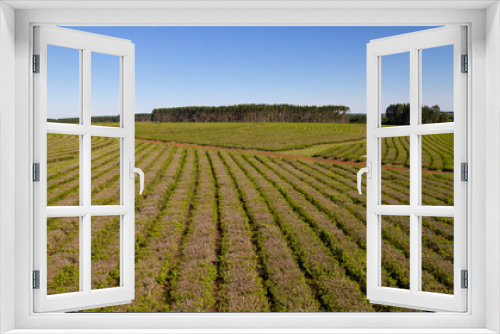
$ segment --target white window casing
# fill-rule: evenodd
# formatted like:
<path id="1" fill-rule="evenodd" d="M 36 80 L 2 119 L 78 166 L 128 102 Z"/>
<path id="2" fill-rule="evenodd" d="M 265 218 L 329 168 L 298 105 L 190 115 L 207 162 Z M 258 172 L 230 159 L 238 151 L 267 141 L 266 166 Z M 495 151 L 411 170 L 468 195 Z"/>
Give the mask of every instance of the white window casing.
<path id="1" fill-rule="evenodd" d="M 12 191 L 15 187 L 15 150 L 13 144 L 15 140 L 15 91 L 15 10 L 0 2 L 0 162 L 0 216 L 0 332 L 10 329 L 15 327 L 15 309 L 12 305 L 15 298 L 14 256 L 15 214 L 15 197 Z"/>
<path id="2" fill-rule="evenodd" d="M 152 2 L 144 1 L 143 9 L 98 9 L 96 3 L 82 2 L 80 9 L 57 9 L 59 5 L 52 3 L 52 9 L 18 9 L 13 16 L 0 23 L 15 28 L 15 59 L 15 77 L 0 77 L 0 128 L 4 119 L 15 131 L 15 145 L 12 144 L 12 133 L 0 133 L 0 147 L 5 149 L 0 155 L 15 157 L 15 204 L 0 196 L 0 215 L 5 215 L 15 207 L 15 229 L 5 221 L 0 221 L 1 309 L 0 317 L 2 329 L 16 329 L 16 333 L 35 333 L 37 329 L 49 329 L 53 332 L 68 333 L 80 328 L 97 333 L 109 330 L 135 332 L 158 331 L 172 333 L 181 328 L 190 328 L 194 332 L 236 332 L 236 329 L 253 328 L 255 332 L 355 332 L 415 333 L 417 328 L 423 333 L 457 332 L 468 333 L 488 333 L 500 331 L 499 260 L 499 240 L 498 229 L 488 217 L 498 217 L 498 207 L 485 207 L 486 194 L 498 199 L 500 184 L 497 176 L 493 179 L 496 183 L 487 183 L 485 172 L 486 150 L 490 150 L 489 161 L 499 161 L 498 125 L 487 120 L 498 120 L 500 80 L 498 68 L 489 73 L 484 65 L 500 60 L 491 58 L 497 56 L 500 43 L 497 32 L 500 28 L 497 2 L 460 2 L 420 2 L 414 7 L 387 9 L 392 5 L 385 2 L 372 2 L 369 10 L 361 4 L 344 4 L 344 8 L 321 7 L 316 3 L 274 4 L 275 8 L 269 8 L 272 2 L 243 8 L 238 5 L 225 9 L 213 2 L 205 3 L 205 9 L 200 7 L 179 9 L 172 3 L 170 8 L 146 9 Z M 467 292 L 468 311 L 462 313 L 390 314 L 109 314 L 68 314 L 58 313 L 42 314 L 34 313 L 31 284 L 33 219 L 32 203 L 33 186 L 31 180 L 33 117 L 33 76 L 30 71 L 34 25 L 41 25 L 297 25 L 427 25 L 458 25 L 468 26 L 469 75 L 467 81 L 469 89 L 467 98 L 468 112 L 467 127 L 470 181 L 467 191 L 469 199 L 467 237 L 469 281 Z M 1 74 L 8 73 L 7 65 L 12 70 L 13 61 L 5 62 L 4 51 L 5 35 L 12 37 L 14 32 L 1 29 Z M 4 89 L 6 83 L 15 80 L 15 100 Z M 5 282 L 13 282 L 15 278 L 15 291 L 9 294 Z M 0 178 L 9 167 L 0 161 Z M 15 314 L 15 321 L 4 320 L 4 315 L 12 315 L 12 308 Z M 114 4 L 103 1 L 100 6 L 127 6 Z M 13 1 L 2 7 L 17 6 Z M 15 102 L 15 119 L 11 114 Z M 22 6 L 30 8 L 30 3 L 26 2 Z M 5 140 L 11 140 L 6 146 Z"/>

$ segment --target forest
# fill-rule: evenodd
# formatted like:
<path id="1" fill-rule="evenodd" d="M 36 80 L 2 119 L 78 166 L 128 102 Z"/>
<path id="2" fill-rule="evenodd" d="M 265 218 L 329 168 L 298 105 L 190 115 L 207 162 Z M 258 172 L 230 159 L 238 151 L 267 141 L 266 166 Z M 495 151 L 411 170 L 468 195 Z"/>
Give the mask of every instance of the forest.
<path id="1" fill-rule="evenodd" d="M 229 106 L 196 106 L 165 108 L 158 108 L 153 110 L 151 117 L 151 121 L 162 122 L 293 122 L 328 123 L 347 123 L 349 120 L 350 107 L 339 105 L 313 106 L 303 106 L 287 104 L 240 104 Z"/>
<path id="2" fill-rule="evenodd" d="M 410 104 L 406 103 L 390 104 L 386 109 L 385 118 L 382 119 L 382 124 L 387 125 L 410 125 Z M 442 112 L 439 106 L 435 105 L 430 107 L 425 105 L 422 106 L 421 120 L 421 124 L 440 123 L 453 121 L 453 113 L 447 112 Z"/>

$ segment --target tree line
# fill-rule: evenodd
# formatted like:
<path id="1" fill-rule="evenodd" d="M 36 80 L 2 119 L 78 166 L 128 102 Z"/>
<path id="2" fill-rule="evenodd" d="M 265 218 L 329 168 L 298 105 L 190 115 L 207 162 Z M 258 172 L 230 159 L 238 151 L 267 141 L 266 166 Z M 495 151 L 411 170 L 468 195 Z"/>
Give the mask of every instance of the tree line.
<path id="1" fill-rule="evenodd" d="M 385 117 L 382 118 L 382 124 L 387 125 L 410 125 L 410 104 L 406 103 L 390 104 L 386 109 Z M 453 114 L 451 113 L 441 111 L 439 105 L 429 106 L 424 105 L 421 110 L 422 124 L 436 123 L 451 122 L 453 121 Z"/>
<path id="2" fill-rule="evenodd" d="M 209 107 L 203 106 L 160 108 L 154 109 L 152 113 L 135 114 L 135 122 L 304 122 L 327 123 L 357 123 L 366 124 L 366 114 L 350 114 L 349 107 L 338 105 L 316 106 L 301 106 L 285 104 L 241 104 L 232 106 Z M 382 125 L 410 125 L 410 105 L 402 103 L 388 105 L 386 112 L 382 117 Z M 422 106 L 422 124 L 449 122 L 453 122 L 453 113 L 442 112 L 437 104 L 433 106 Z M 112 122 L 120 122 L 119 116 L 96 116 L 92 118 L 92 123 Z M 70 123 L 79 123 L 79 118 L 66 118 L 62 119 L 48 119 L 49 122 Z"/>
<path id="3" fill-rule="evenodd" d="M 312 106 L 304 106 L 285 104 L 241 104 L 229 106 L 193 106 L 183 107 L 161 108 L 154 109 L 151 115 L 151 121 L 158 122 L 290 122 L 345 123 L 349 121 L 349 107 L 340 105 Z"/>
<path id="4" fill-rule="evenodd" d="M 115 116 L 95 116 L 91 117 L 91 124 L 98 123 L 120 123 L 120 115 Z M 81 119 L 77 118 L 62 118 L 56 119 L 52 118 L 48 118 L 47 121 L 50 122 L 64 123 L 75 124 L 79 124 Z M 135 122 L 151 122 L 151 113 L 142 113 L 140 114 L 135 114 Z"/>

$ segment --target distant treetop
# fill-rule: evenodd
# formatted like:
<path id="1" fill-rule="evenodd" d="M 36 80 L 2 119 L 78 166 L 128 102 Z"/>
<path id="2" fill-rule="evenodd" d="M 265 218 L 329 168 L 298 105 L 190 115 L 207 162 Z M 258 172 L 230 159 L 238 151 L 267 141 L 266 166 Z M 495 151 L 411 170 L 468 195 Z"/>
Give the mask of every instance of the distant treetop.
<path id="1" fill-rule="evenodd" d="M 397 104 L 392 104 L 387 107 L 385 115 L 382 119 L 382 124 L 387 125 L 410 125 L 410 104 L 406 103 L 399 103 Z M 422 115 L 422 124 L 449 122 L 453 122 L 453 114 L 449 112 L 442 112 L 439 106 L 435 105 L 431 107 L 423 105 L 421 113 Z"/>
<path id="2" fill-rule="evenodd" d="M 161 108 L 153 109 L 151 117 L 151 121 L 160 122 L 296 122 L 347 123 L 349 120 L 349 115 L 350 111 L 349 107 L 340 105 L 312 106 L 304 106 L 285 104 L 240 104 L 228 106 L 193 106 L 183 107 Z"/>

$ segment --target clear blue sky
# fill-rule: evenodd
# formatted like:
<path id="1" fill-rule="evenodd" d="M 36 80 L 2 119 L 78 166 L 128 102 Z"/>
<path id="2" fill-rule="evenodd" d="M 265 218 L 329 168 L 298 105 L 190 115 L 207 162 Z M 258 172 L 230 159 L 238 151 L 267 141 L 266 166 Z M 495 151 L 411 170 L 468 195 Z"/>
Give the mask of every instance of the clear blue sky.
<path id="1" fill-rule="evenodd" d="M 70 27 L 79 30 L 127 39 L 135 43 L 136 57 L 136 113 L 149 113 L 153 108 L 198 105 L 227 105 L 243 103 L 284 103 L 308 105 L 342 104 L 350 107 L 352 113 L 364 113 L 366 108 L 366 44 L 371 40 L 425 29 L 429 27 Z M 49 72 L 49 114 L 60 117 L 68 117 L 77 113 L 78 103 L 78 53 L 73 50 L 55 50 L 62 48 L 50 47 L 48 60 Z M 449 46 L 423 51 L 423 104 L 439 104 L 443 111 L 453 110 L 452 65 L 449 60 L 453 49 Z M 118 57 L 93 55 L 92 74 L 92 101 L 93 115 L 115 114 L 118 107 Z M 397 102 L 409 102 L 409 67 L 407 55 L 395 55 L 382 59 L 382 73 L 383 106 Z"/>

